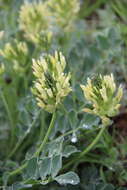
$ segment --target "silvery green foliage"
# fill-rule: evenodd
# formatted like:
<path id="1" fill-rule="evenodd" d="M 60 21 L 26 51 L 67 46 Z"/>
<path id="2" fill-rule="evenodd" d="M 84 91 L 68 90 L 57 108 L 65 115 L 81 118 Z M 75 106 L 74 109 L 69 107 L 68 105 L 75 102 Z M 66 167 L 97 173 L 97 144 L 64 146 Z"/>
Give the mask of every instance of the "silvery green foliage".
<path id="1" fill-rule="evenodd" d="M 92 78 L 99 73 L 103 75 L 113 73 L 116 80 L 125 84 L 127 74 L 126 57 L 126 27 L 125 23 L 126 19 L 126 2 L 122 0 L 116 3 L 117 0 L 113 0 L 108 5 L 103 1 L 104 8 L 97 9 L 98 4 L 98 0 L 91 5 L 88 1 L 71 0 L 52 0 L 38 1 L 30 0 L 26 1 L 8 0 L 0 0 L 0 14 L 1 18 L 0 23 L 0 57 L 0 186 L 6 185 L 6 190 L 24 190 L 22 189 L 55 190 L 126 190 L 122 185 L 126 185 L 127 171 L 125 165 L 127 146 L 125 136 L 120 136 L 126 133 L 117 130 L 114 136 L 111 135 L 112 131 L 112 125 L 109 132 L 107 129 L 104 135 L 96 145 L 83 159 L 64 169 L 65 166 L 79 155 L 96 137 L 102 126 L 98 127 L 101 121 L 98 116 L 87 113 L 82 113 L 82 109 L 85 107 L 91 108 L 84 97 L 79 84 L 86 84 L 87 77 Z M 53 56 L 55 51 L 62 52 L 67 61 L 65 73 L 71 72 L 70 82 L 72 90 L 58 110 L 54 128 L 51 132 L 49 139 L 39 157 L 33 157 L 34 153 L 41 143 L 45 136 L 51 119 L 51 115 L 38 107 L 35 100 L 30 91 L 34 81 L 31 67 L 32 63 L 32 59 L 40 61 L 40 57 L 48 57 L 47 55 Z M 10 173 L 21 167 L 23 163 L 27 163 L 27 167 L 16 175 L 9 177 Z M 81 17 L 85 12 L 88 17 Z M 126 105 L 126 96 L 123 101 Z M 89 11 L 92 14 L 88 15 Z M 13 135 L 13 142 L 11 139 Z M 14 134 L 12 135 L 12 129 Z"/>

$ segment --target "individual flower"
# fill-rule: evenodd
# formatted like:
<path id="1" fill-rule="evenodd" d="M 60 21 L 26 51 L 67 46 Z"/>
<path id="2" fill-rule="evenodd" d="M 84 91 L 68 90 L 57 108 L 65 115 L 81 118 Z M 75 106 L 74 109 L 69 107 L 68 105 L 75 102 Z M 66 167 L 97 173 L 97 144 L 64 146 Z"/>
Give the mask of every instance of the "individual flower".
<path id="1" fill-rule="evenodd" d="M 103 123 L 107 123 L 110 122 L 110 117 L 112 117 L 118 114 L 119 109 L 120 105 L 120 101 L 122 97 L 123 93 L 122 87 L 120 85 L 117 91 L 116 86 L 114 79 L 113 74 L 110 75 L 106 75 L 104 76 L 100 75 L 93 79 L 89 79 L 88 77 L 87 83 L 84 87 L 84 85 L 81 85 L 81 87 L 87 100 L 92 104 L 92 108 L 85 108 L 84 111 L 87 112 L 98 115 L 102 120 Z"/>
<path id="2" fill-rule="evenodd" d="M 64 57 L 61 52 L 55 52 L 55 54 L 54 56 L 50 55 L 45 56 L 47 57 L 42 57 L 38 60 L 33 60 L 33 74 L 35 75 L 36 79 L 35 83 L 34 81 L 34 86 L 32 89 L 33 94 L 35 95 L 39 106 L 47 111 L 52 113 L 53 112 L 56 110 L 62 101 L 64 97 L 66 97 L 71 90 L 71 88 L 69 82 L 71 76 L 70 73 L 65 75 L 64 70 L 66 66 L 66 62 Z"/>

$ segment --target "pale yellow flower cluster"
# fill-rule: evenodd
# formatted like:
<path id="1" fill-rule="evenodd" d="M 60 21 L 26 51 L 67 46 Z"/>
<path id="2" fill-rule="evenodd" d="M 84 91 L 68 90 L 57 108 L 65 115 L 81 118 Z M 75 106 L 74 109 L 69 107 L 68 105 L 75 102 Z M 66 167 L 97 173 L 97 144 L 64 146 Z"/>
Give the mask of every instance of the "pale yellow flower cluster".
<path id="1" fill-rule="evenodd" d="M 43 2 L 41 1 L 32 2 L 34 3 L 27 2 L 22 5 L 19 14 L 19 23 L 20 29 L 24 31 L 25 35 L 26 38 L 31 41 L 35 44 L 38 45 L 40 42 L 43 46 L 45 42 L 42 40 L 47 39 L 48 39 L 48 43 L 51 42 L 53 34 L 55 35 L 59 31 L 53 28 L 60 27 L 62 27 L 62 30 L 67 27 L 71 28 L 73 22 L 76 18 L 76 14 L 78 13 L 79 9 L 79 1 L 77 0 L 48 0 Z"/>
<path id="2" fill-rule="evenodd" d="M 58 108 L 64 97 L 66 97 L 71 90 L 71 88 L 69 82 L 71 75 L 70 77 L 70 72 L 69 74 L 65 74 L 64 71 L 66 64 L 65 58 L 64 57 L 61 52 L 55 52 L 55 56 L 49 55 L 44 58 L 43 57 L 38 60 L 33 60 L 33 74 L 35 75 L 36 79 L 34 87 L 32 90 L 36 97 L 38 104 L 38 106 L 42 107 L 44 109 L 49 112 L 54 112 L 56 108 Z"/>
<path id="3" fill-rule="evenodd" d="M 53 15 L 58 26 L 61 26 L 63 28 L 68 27 L 66 28 L 71 27 L 72 23 L 76 18 L 76 16 L 80 8 L 80 5 L 78 0 L 49 0 L 48 3 L 49 6 L 51 10 L 52 14 Z"/>
<path id="4" fill-rule="evenodd" d="M 91 109 L 87 108 L 84 109 L 85 112 L 89 112 L 90 113 L 95 114 L 101 117 L 103 123 L 105 123 L 109 122 L 109 118 L 114 116 L 118 113 L 120 105 L 120 101 L 122 97 L 123 91 L 121 86 L 119 86 L 118 90 L 116 90 L 116 86 L 113 75 L 111 74 L 112 75 L 108 75 L 102 76 L 100 75 L 96 78 L 92 80 L 90 79 L 87 80 L 87 86 L 81 85 L 81 87 L 87 100 L 91 102 L 93 107 Z"/>
<path id="5" fill-rule="evenodd" d="M 44 33 L 44 30 L 47 34 L 48 33 L 50 25 L 50 16 L 49 12 L 47 8 L 47 3 L 41 2 L 41 1 L 39 2 L 35 2 L 31 3 L 27 2 L 21 6 L 20 14 L 19 15 L 19 19 L 20 29 L 24 31 L 25 33 L 26 38 L 27 38 L 35 43 L 37 43 L 38 42 L 39 34 Z"/>
<path id="6" fill-rule="evenodd" d="M 26 63 L 26 61 L 28 53 L 28 48 L 25 42 L 20 42 L 16 40 L 14 40 L 14 42 L 13 40 L 11 44 L 10 42 L 6 43 L 3 50 L 0 50 L 0 55 L 4 57 L 4 59 L 5 59 L 10 62 L 13 63 L 13 67 L 16 71 L 20 71 L 24 68 L 23 67 Z"/>

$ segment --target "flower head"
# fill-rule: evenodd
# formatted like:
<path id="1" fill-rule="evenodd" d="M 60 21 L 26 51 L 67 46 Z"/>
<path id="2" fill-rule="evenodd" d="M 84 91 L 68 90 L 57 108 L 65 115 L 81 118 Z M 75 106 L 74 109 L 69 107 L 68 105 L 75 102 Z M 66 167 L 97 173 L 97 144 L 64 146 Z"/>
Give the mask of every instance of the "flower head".
<path id="1" fill-rule="evenodd" d="M 48 4 L 53 16 L 54 16 L 55 20 L 55 21 L 57 24 L 59 26 L 63 28 L 68 27 L 70 25 L 71 27 L 72 23 L 76 20 L 76 15 L 77 15 L 80 8 L 80 5 L 78 0 L 49 0 L 48 3 Z"/>
<path id="2" fill-rule="evenodd" d="M 4 57 L 3 58 L 12 63 L 13 63 L 13 66 L 14 70 L 18 71 L 22 71 L 23 70 L 26 63 L 27 55 L 28 55 L 28 51 L 27 44 L 24 42 L 20 42 L 16 40 L 14 40 L 14 41 L 6 43 L 3 50 L 0 50 L 0 55 Z"/>
<path id="3" fill-rule="evenodd" d="M 40 38 L 42 33 L 47 37 L 47 33 L 49 32 L 49 28 L 51 24 L 50 23 L 50 17 L 51 19 L 49 12 L 47 8 L 47 4 L 48 3 L 39 1 L 40 2 L 35 2 L 31 3 L 27 2 L 22 5 L 20 10 L 19 19 L 19 23 L 21 30 L 23 30 L 25 34 L 25 37 L 34 43 L 37 44 Z"/>
<path id="4" fill-rule="evenodd" d="M 81 86 L 82 89 L 87 100 L 91 102 L 92 103 L 92 107 L 91 109 L 85 108 L 84 111 L 87 112 L 95 114 L 101 117 L 103 123 L 105 123 L 109 122 L 109 118 L 114 116 L 118 113 L 120 105 L 120 101 L 122 97 L 123 91 L 121 86 L 120 85 L 117 91 L 116 88 L 116 84 L 115 84 L 113 75 L 112 74 L 110 75 L 106 75 L 104 76 L 100 75 L 93 79 L 92 80 L 88 78 L 86 86 L 82 85 Z"/>
<path id="5" fill-rule="evenodd" d="M 35 84 L 32 90 L 35 95 L 39 106 L 49 112 L 53 113 L 65 96 L 69 95 L 68 94 L 71 90 L 69 82 L 70 78 L 70 73 L 68 74 L 64 74 L 64 70 L 66 65 L 66 62 L 64 57 L 61 52 L 55 52 L 55 54 L 54 56 L 50 55 L 47 55 L 47 56 L 43 58 L 43 57 L 38 60 L 33 60 L 33 74 L 35 75 L 36 79 Z"/>

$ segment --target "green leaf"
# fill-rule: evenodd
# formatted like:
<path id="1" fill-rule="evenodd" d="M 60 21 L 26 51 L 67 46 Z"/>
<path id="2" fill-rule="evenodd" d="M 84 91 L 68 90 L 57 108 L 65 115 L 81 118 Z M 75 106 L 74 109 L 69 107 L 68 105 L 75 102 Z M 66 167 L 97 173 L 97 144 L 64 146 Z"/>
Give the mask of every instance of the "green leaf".
<path id="1" fill-rule="evenodd" d="M 97 116 L 87 113 L 85 113 L 83 118 L 80 124 L 81 127 L 86 130 L 92 130 L 93 128 L 93 126 L 97 126 L 100 120 Z"/>
<path id="2" fill-rule="evenodd" d="M 24 179 L 36 179 L 37 177 L 37 158 L 33 158 L 29 160 L 26 168 L 24 174 Z"/>
<path id="3" fill-rule="evenodd" d="M 69 146 L 66 146 L 63 152 L 63 156 L 67 158 L 72 154 L 76 152 L 79 152 L 76 147 L 72 145 L 67 145 Z"/>
<path id="4" fill-rule="evenodd" d="M 75 110 L 71 110 L 69 113 L 68 118 L 69 116 L 69 121 L 72 128 L 75 128 L 77 124 L 78 121 L 77 116 L 77 112 L 76 114 Z"/>
<path id="5" fill-rule="evenodd" d="M 6 187 L 9 177 L 9 172 L 5 172 L 2 177 L 3 182 Z"/>
<path id="6" fill-rule="evenodd" d="M 97 38 L 99 47 L 100 48 L 104 50 L 109 48 L 110 46 L 109 45 L 108 38 L 107 38 L 104 36 L 99 35 Z"/>
<path id="7" fill-rule="evenodd" d="M 53 178 L 57 175 L 59 171 L 62 167 L 62 156 L 60 155 L 55 155 L 57 156 L 53 156 L 52 161 L 52 165 L 51 174 Z"/>
<path id="8" fill-rule="evenodd" d="M 49 176 L 51 172 L 51 158 L 47 157 L 45 158 L 44 158 L 40 161 L 39 166 L 39 171 L 41 179 L 44 180 L 48 174 Z"/>
<path id="9" fill-rule="evenodd" d="M 69 122 L 67 116 L 63 115 L 62 115 L 58 117 L 57 120 L 55 127 L 56 132 L 57 131 L 61 131 L 59 132 L 63 133 L 69 129 Z"/>
<path id="10" fill-rule="evenodd" d="M 111 184 L 101 184 L 97 185 L 97 190 L 115 190 L 115 187 Z"/>
<path id="11" fill-rule="evenodd" d="M 50 157 L 54 155 L 56 155 L 61 154 L 63 141 L 64 140 L 62 137 L 61 139 L 53 142 L 49 143 L 47 148 L 49 152 L 48 155 Z"/>
<path id="12" fill-rule="evenodd" d="M 62 185 L 69 184 L 75 185 L 79 183 L 80 181 L 80 180 L 77 174 L 73 172 L 69 172 L 67 173 L 66 173 L 57 177 L 54 178 L 58 183 Z"/>

